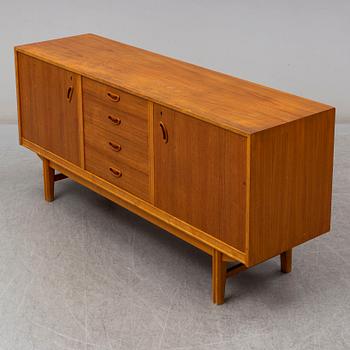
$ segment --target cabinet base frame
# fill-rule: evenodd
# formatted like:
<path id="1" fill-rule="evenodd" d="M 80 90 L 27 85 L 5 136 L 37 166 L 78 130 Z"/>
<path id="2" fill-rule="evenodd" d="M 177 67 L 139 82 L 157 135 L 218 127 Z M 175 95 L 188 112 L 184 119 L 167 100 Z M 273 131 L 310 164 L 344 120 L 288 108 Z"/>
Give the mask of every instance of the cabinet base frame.
<path id="1" fill-rule="evenodd" d="M 54 200 L 54 182 L 62 180 L 67 178 L 67 176 L 61 173 L 55 174 L 55 169 L 51 167 L 50 166 L 50 161 L 47 159 L 40 156 L 38 156 L 42 159 L 43 165 L 43 172 L 44 192 L 44 196 L 46 201 L 50 202 Z"/>
<path id="2" fill-rule="evenodd" d="M 222 253 L 216 250 L 213 250 L 212 259 L 212 299 L 214 304 L 220 305 L 224 303 L 225 299 L 225 287 L 227 278 L 236 276 L 240 272 L 244 271 L 248 269 L 248 267 L 242 263 L 238 263 L 231 267 L 227 268 L 227 262 L 224 257 Z M 292 248 L 280 254 L 281 264 L 281 272 L 288 273 L 292 271 Z"/>
<path id="3" fill-rule="evenodd" d="M 54 200 L 54 182 L 67 178 L 70 178 L 131 211 L 199 249 L 212 256 L 212 291 L 213 303 L 219 305 L 224 303 L 225 291 L 225 287 L 227 278 L 232 277 L 245 270 L 249 267 L 246 254 L 232 248 L 228 255 L 225 251 L 227 248 L 223 242 L 219 242 L 219 247 L 213 245 L 206 241 L 205 233 L 193 228 L 189 225 L 182 222 L 164 213 L 163 218 L 159 218 L 147 208 L 148 204 L 142 205 L 143 201 L 128 194 L 133 200 L 127 201 L 111 191 L 104 186 L 105 181 L 89 173 L 32 143 L 28 140 L 22 139 L 22 144 L 37 153 L 42 160 L 43 164 L 43 171 L 45 199 L 50 202 Z M 281 254 L 281 272 L 291 272 L 292 252 L 291 249 Z M 227 262 L 237 262 L 239 263 L 227 269 Z M 191 234 L 203 233 L 204 238 L 200 239 Z M 55 175 L 55 170 L 61 172 Z M 122 193 L 125 191 L 117 189 Z"/>

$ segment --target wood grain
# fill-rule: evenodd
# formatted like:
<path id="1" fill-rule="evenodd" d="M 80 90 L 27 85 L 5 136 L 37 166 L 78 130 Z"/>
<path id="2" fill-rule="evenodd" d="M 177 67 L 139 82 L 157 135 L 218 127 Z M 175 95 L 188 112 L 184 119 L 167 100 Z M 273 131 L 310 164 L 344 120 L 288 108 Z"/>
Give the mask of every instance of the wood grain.
<path id="1" fill-rule="evenodd" d="M 246 138 L 155 104 L 154 109 L 155 178 L 155 206 L 202 230 L 243 252 L 245 251 L 245 223 L 246 179 Z M 168 131 L 169 143 L 164 143 L 160 123 L 164 123 Z"/>
<path id="2" fill-rule="evenodd" d="M 256 134 L 251 137 L 251 183 L 249 249 L 249 265 L 253 265 L 277 255 L 330 230 L 332 181 L 334 130 L 334 109 L 311 116 L 307 118 Z"/>
<path id="3" fill-rule="evenodd" d="M 287 123 L 332 108 L 329 106 L 243 80 L 144 50 L 91 34 L 77 36 L 26 45 L 18 46 L 17 50 L 83 75 L 143 97 L 151 101 L 165 105 L 171 108 L 214 124 L 246 135 Z"/>
<path id="4" fill-rule="evenodd" d="M 75 74 L 25 55 L 19 54 L 18 58 L 21 117 L 21 124 L 22 136 L 27 139 L 62 157 L 75 164 L 80 165 L 81 163 L 80 143 L 79 138 L 80 134 L 78 106 L 77 91 L 79 88 L 78 82 L 79 76 Z M 71 85 L 74 89 L 73 96 L 71 102 L 67 101 L 67 90 Z"/>

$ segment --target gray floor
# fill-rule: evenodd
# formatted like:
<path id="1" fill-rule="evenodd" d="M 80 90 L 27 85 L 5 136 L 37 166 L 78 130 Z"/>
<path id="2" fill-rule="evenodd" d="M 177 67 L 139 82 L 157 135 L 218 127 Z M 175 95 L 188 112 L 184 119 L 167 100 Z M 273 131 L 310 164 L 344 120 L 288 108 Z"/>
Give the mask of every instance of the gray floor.
<path id="1" fill-rule="evenodd" d="M 57 200 L 50 204 L 43 200 L 40 162 L 36 155 L 17 145 L 16 127 L 0 125 L 0 349 L 43 350 L 186 349 L 199 350 L 220 349 L 350 349 L 350 127 L 338 128 L 336 143 L 333 225 L 332 232 L 294 249 L 294 272 L 286 276 L 280 273 L 278 259 L 274 259 L 251 269 L 228 281 L 226 293 L 227 301 L 223 306 L 212 306 L 210 292 L 211 262 L 209 257 L 96 194 L 68 180 L 57 183 Z"/>

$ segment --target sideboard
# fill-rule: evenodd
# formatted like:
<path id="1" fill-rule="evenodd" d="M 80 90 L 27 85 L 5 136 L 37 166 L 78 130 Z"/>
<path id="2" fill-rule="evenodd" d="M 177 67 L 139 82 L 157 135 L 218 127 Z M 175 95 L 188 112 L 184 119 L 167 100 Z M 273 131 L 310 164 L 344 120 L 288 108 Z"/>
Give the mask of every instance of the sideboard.
<path id="1" fill-rule="evenodd" d="M 292 248 L 329 231 L 330 225 L 335 109 L 330 106 L 167 57 L 92 34 L 86 34 L 66 38 L 19 46 L 15 47 L 19 140 L 20 144 L 37 153 L 42 160 L 45 200 L 54 201 L 54 182 L 68 177 L 124 207 L 212 256 L 212 296 L 214 304 L 224 303 L 226 278 L 280 254 L 282 272 L 291 272 Z"/>

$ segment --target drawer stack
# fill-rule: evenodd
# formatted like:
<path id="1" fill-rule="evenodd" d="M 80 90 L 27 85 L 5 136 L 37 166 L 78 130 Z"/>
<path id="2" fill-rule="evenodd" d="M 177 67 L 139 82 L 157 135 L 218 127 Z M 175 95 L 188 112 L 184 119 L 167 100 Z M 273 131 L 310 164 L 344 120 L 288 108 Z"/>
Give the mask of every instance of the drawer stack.
<path id="1" fill-rule="evenodd" d="M 125 190 L 146 200 L 149 200 L 149 173 L 148 106 L 146 100 L 100 83 L 87 78 L 83 78 L 84 137 L 85 143 L 85 166 L 87 170 Z"/>

